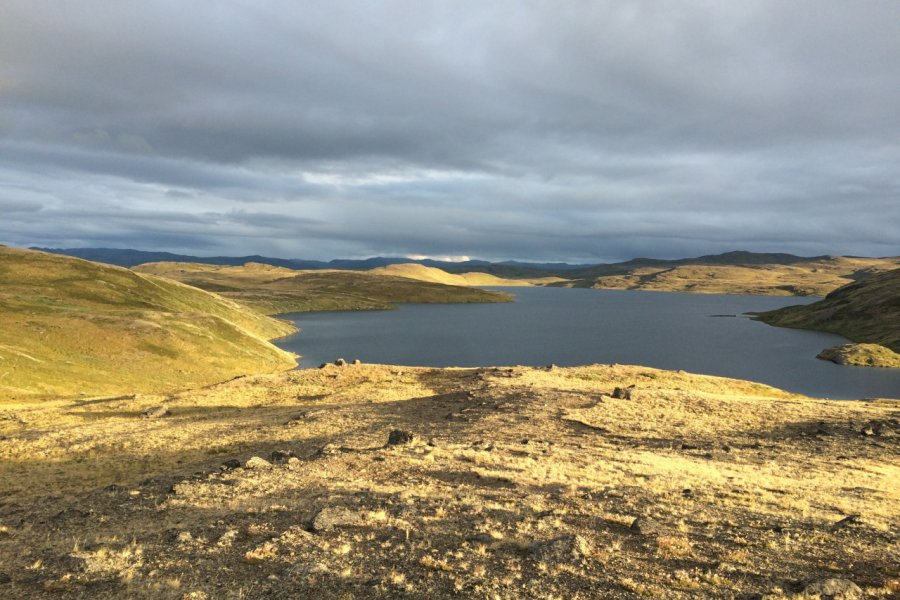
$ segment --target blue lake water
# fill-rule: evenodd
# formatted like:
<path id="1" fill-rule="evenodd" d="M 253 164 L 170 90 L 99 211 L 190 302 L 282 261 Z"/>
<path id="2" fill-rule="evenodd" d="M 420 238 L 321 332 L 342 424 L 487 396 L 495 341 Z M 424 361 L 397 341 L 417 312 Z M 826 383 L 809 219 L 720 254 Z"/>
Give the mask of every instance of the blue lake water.
<path id="1" fill-rule="evenodd" d="M 602 363 L 631 364 L 752 380 L 812 396 L 839 399 L 877 397 L 900 398 L 900 369 L 879 369 L 841 366 L 814 358 L 819 350 L 847 341 L 833 334 L 773 327 L 739 315 L 815 301 L 811 298 L 749 296 L 552 288 L 492 288 L 512 292 L 516 297 L 515 303 L 450 305 L 402 305 L 398 310 L 386 311 L 297 313 L 281 316 L 295 322 L 301 332 L 277 342 L 277 346 L 301 355 L 301 368 L 314 367 L 339 357 L 371 363 L 423 366 L 556 365 L 569 366 Z M 711 315 L 738 315 L 737 319 Z"/>

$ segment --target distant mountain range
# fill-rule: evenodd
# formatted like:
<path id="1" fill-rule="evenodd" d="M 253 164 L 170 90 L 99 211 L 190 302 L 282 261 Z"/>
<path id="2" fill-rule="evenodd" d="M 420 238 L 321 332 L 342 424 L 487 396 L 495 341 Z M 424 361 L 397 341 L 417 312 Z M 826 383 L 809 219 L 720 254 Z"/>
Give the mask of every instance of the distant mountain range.
<path id="1" fill-rule="evenodd" d="M 187 262 L 204 264 L 236 266 L 251 262 L 302 270 L 338 269 L 347 270 L 364 270 L 396 264 L 413 263 L 442 269 L 452 273 L 469 272 L 483 272 L 512 277 L 534 275 L 537 270 L 542 275 L 558 273 L 565 273 L 567 277 L 592 275 L 625 273 L 641 267 L 673 267 L 681 265 L 737 265 L 744 266 L 766 264 L 788 265 L 830 258 L 826 256 L 812 257 L 801 257 L 789 254 L 736 251 L 721 254 L 672 260 L 640 258 L 618 263 L 583 264 L 526 262 L 512 261 L 493 262 L 480 260 L 453 262 L 425 259 L 419 260 L 400 257 L 375 257 L 364 259 L 338 259 L 327 261 L 277 258 L 255 255 L 233 257 L 225 256 L 206 257 L 129 249 L 99 248 L 48 248 L 35 247 L 31 249 L 125 267 L 154 262 Z"/>
<path id="2" fill-rule="evenodd" d="M 339 269 L 344 270 L 364 270 L 396 264 L 412 263 L 439 268 L 461 268 L 471 271 L 481 268 L 498 266 L 514 269 L 558 270 L 564 271 L 588 267 L 592 265 L 576 265 L 565 263 L 537 263 L 510 261 L 493 263 L 488 261 L 473 260 L 461 262 L 450 262 L 427 259 L 419 260 L 401 257 L 375 257 L 364 259 L 337 259 L 329 261 L 321 261 L 301 259 L 287 259 L 253 255 L 235 257 L 225 256 L 204 257 L 163 252 L 108 248 L 52 248 L 32 247 L 31 249 L 125 267 L 130 267 L 151 262 L 187 262 L 204 264 L 237 266 L 252 262 L 301 270 Z"/>

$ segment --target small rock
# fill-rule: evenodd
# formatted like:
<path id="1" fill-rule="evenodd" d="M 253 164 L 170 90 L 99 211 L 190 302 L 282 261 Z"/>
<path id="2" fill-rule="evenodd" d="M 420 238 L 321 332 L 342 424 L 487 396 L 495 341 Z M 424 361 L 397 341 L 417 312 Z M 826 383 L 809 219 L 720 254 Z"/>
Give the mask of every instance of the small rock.
<path id="1" fill-rule="evenodd" d="M 347 365 L 348 364 L 346 360 L 342 358 L 339 358 L 333 363 L 337 366 L 342 367 Z"/>
<path id="2" fill-rule="evenodd" d="M 353 362 L 354 365 L 361 365 L 362 363 L 362 361 L 361 360 L 357 358 L 358 359 L 354 359 Z"/>
<path id="3" fill-rule="evenodd" d="M 164 405 L 159 405 L 161 406 L 152 407 L 143 412 L 141 416 L 143 418 L 150 419 L 154 419 L 164 417 L 169 415 L 168 407 Z"/>
<path id="4" fill-rule="evenodd" d="M 632 399 L 632 390 L 636 386 L 632 385 L 625 388 L 619 387 L 615 387 L 611 395 L 612 398 L 619 399 L 624 399 L 628 400 Z"/>
<path id="5" fill-rule="evenodd" d="M 415 435 L 409 432 L 401 430 L 394 430 L 390 432 L 387 443 L 387 446 L 407 444 L 413 441 Z"/>
<path id="6" fill-rule="evenodd" d="M 683 497 L 688 498 L 693 498 L 694 496 L 692 489 L 688 488 L 682 489 L 682 493 Z"/>
<path id="7" fill-rule="evenodd" d="M 467 538 L 467 541 L 473 542 L 485 545 L 488 545 L 496 541 L 492 536 L 486 533 L 479 533 L 474 535 Z"/>
<path id="8" fill-rule="evenodd" d="M 649 517 L 637 517 L 632 523 L 630 527 L 632 531 L 641 535 L 655 535 L 659 534 L 662 528 L 660 523 Z"/>
<path id="9" fill-rule="evenodd" d="M 860 514 L 851 514 L 841 519 L 832 525 L 833 530 L 839 529 L 850 526 L 860 524 Z"/>
<path id="10" fill-rule="evenodd" d="M 231 470 L 236 469 L 241 467 L 241 462 L 236 459 L 230 459 L 223 462 L 221 466 L 221 470 Z"/>
<path id="11" fill-rule="evenodd" d="M 591 553 L 591 548 L 589 542 L 584 538 L 578 535 L 565 535 L 549 540 L 535 543 L 531 545 L 530 550 L 537 560 L 546 562 L 559 563 L 567 563 L 580 561 Z"/>
<path id="12" fill-rule="evenodd" d="M 283 463 L 287 462 L 291 458 L 296 458 L 296 454 L 290 450 L 276 450 L 271 453 L 270 458 L 271 462 L 276 463 Z"/>
<path id="13" fill-rule="evenodd" d="M 814 436 L 830 436 L 831 433 L 826 426 L 824 422 L 819 422 L 816 429 L 813 433 Z"/>
<path id="14" fill-rule="evenodd" d="M 12 579 L 10 575 L 6 573 L 0 572 L 0 585 L 11 583 Z"/>
<path id="15" fill-rule="evenodd" d="M 257 456 L 252 456 L 245 464 L 246 469 L 266 470 L 272 468 L 272 464 L 268 461 L 262 458 Z"/>
<path id="16" fill-rule="evenodd" d="M 311 529 L 315 532 L 325 532 L 336 528 L 360 526 L 364 524 L 365 520 L 359 512 L 342 507 L 325 507 L 318 512 L 311 523 Z"/>
<path id="17" fill-rule="evenodd" d="M 681 447 L 681 450 L 698 450 L 699 448 L 698 446 L 687 443 L 682 443 L 680 447 Z"/>
<path id="18" fill-rule="evenodd" d="M 317 456 L 331 456 L 339 454 L 341 451 L 341 447 L 335 444 L 329 442 L 322 446 L 317 452 Z"/>
<path id="19" fill-rule="evenodd" d="M 876 422 L 872 422 L 863 426 L 860 433 L 865 436 L 876 436 L 881 434 L 881 429 L 880 424 Z"/>
<path id="20" fill-rule="evenodd" d="M 287 461 L 287 465 L 290 467 L 296 467 L 300 465 L 301 463 L 300 459 L 298 457 L 292 456 L 294 457 L 290 457 Z"/>
<path id="21" fill-rule="evenodd" d="M 321 363 L 319 367 L 319 369 L 324 369 L 330 366 L 330 363 Z"/>
<path id="22" fill-rule="evenodd" d="M 803 590 L 803 594 L 808 597 L 818 597 L 822 600 L 854 600 L 863 598 L 863 594 L 861 588 L 851 581 L 844 579 L 831 578 L 817 581 L 809 585 Z"/>
<path id="23" fill-rule="evenodd" d="M 189 543 L 194 540 L 192 534 L 188 531 L 182 531 L 178 533 L 176 540 L 180 543 Z"/>

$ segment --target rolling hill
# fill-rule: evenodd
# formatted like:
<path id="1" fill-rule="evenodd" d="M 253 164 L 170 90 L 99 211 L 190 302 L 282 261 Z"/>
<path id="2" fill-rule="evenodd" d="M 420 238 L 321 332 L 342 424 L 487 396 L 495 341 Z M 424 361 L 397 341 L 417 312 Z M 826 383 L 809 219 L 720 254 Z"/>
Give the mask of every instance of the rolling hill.
<path id="1" fill-rule="evenodd" d="M 137 272 L 159 275 L 210 291 L 243 303 L 265 314 L 330 310 L 365 310 L 394 308 L 397 303 L 475 303 L 512 301 L 511 295 L 466 287 L 416 280 L 383 273 L 334 270 L 299 271 L 251 262 L 242 266 L 217 266 L 200 264 L 163 262 L 135 266 Z"/>
<path id="2" fill-rule="evenodd" d="M 672 261 L 639 260 L 569 273 L 574 287 L 588 287 L 608 289 L 629 289 L 684 292 L 796 296 L 822 296 L 839 287 L 900 266 L 900 258 L 819 257 L 805 258 L 780 255 L 741 253 L 729 253 L 724 255 Z"/>
<path id="3" fill-rule="evenodd" d="M 293 325 L 261 315 L 225 298 L 171 280 L 111 266 L 41 252 L 0 246 L 0 399 L 53 395 L 161 392 L 186 387 L 209 384 L 242 374 L 272 372 L 293 368 L 294 358 L 267 341 L 293 332 Z"/>
<path id="4" fill-rule="evenodd" d="M 514 285 L 508 280 L 522 280 L 539 285 L 688 292 L 775 295 L 824 295 L 841 286 L 877 273 L 900 267 L 900 257 L 873 258 L 829 256 L 803 257 L 781 253 L 757 253 L 742 251 L 671 260 L 665 259 L 639 258 L 617 263 L 585 265 L 507 261 L 495 262 L 472 260 L 458 262 L 390 257 L 320 261 L 259 256 L 227 257 L 196 257 L 162 252 L 101 248 L 41 249 L 42 250 L 128 267 L 153 262 L 179 262 L 238 267 L 249 262 L 301 270 L 365 270 L 386 269 L 383 274 L 399 275 L 424 281 L 445 282 L 454 281 L 456 285 Z M 438 269 L 450 274 L 464 276 L 466 282 L 423 270 L 413 270 L 408 264 Z M 490 278 L 480 279 L 475 276 L 479 273 L 503 279 L 502 283 Z"/>
<path id="5" fill-rule="evenodd" d="M 547 285 L 568 281 L 560 277 L 551 276 L 524 278 L 505 278 L 477 271 L 460 273 L 451 273 L 435 267 L 430 267 L 415 263 L 403 263 L 390 265 L 373 269 L 369 273 L 401 277 L 423 281 L 448 285 L 467 286 L 516 286 Z"/>
<path id="6" fill-rule="evenodd" d="M 792 306 L 759 314 L 757 318 L 771 325 L 825 331 L 838 334 L 856 342 L 878 344 L 900 353 L 900 269 L 894 269 L 842 287 L 828 294 L 823 300 L 805 306 Z"/>

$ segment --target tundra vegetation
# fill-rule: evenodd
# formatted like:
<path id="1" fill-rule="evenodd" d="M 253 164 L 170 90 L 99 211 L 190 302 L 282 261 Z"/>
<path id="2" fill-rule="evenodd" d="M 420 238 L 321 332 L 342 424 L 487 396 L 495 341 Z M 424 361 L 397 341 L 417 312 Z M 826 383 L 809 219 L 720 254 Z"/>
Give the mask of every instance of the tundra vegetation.
<path id="1" fill-rule="evenodd" d="M 883 598 L 900 594 L 900 400 L 826 401 L 799 396 L 757 383 L 634 366 L 431 368 L 352 364 L 342 360 L 315 370 L 287 371 L 294 362 L 266 341 L 293 331 L 289 324 L 264 316 L 330 293 L 337 307 L 368 308 L 403 297 L 365 294 L 381 279 L 392 289 L 394 274 L 356 273 L 327 285 L 328 271 L 302 284 L 306 274 L 251 265 L 211 269 L 155 264 L 136 272 L 63 257 L 2 247 L 0 251 L 0 390 L 0 596 L 12 598 L 453 598 Z M 424 298 L 506 300 L 505 296 L 464 296 L 459 289 L 422 292 Z M 177 276 L 208 288 L 222 286 L 221 295 L 168 278 Z M 266 304 L 264 294 L 279 289 L 286 295 Z"/>

